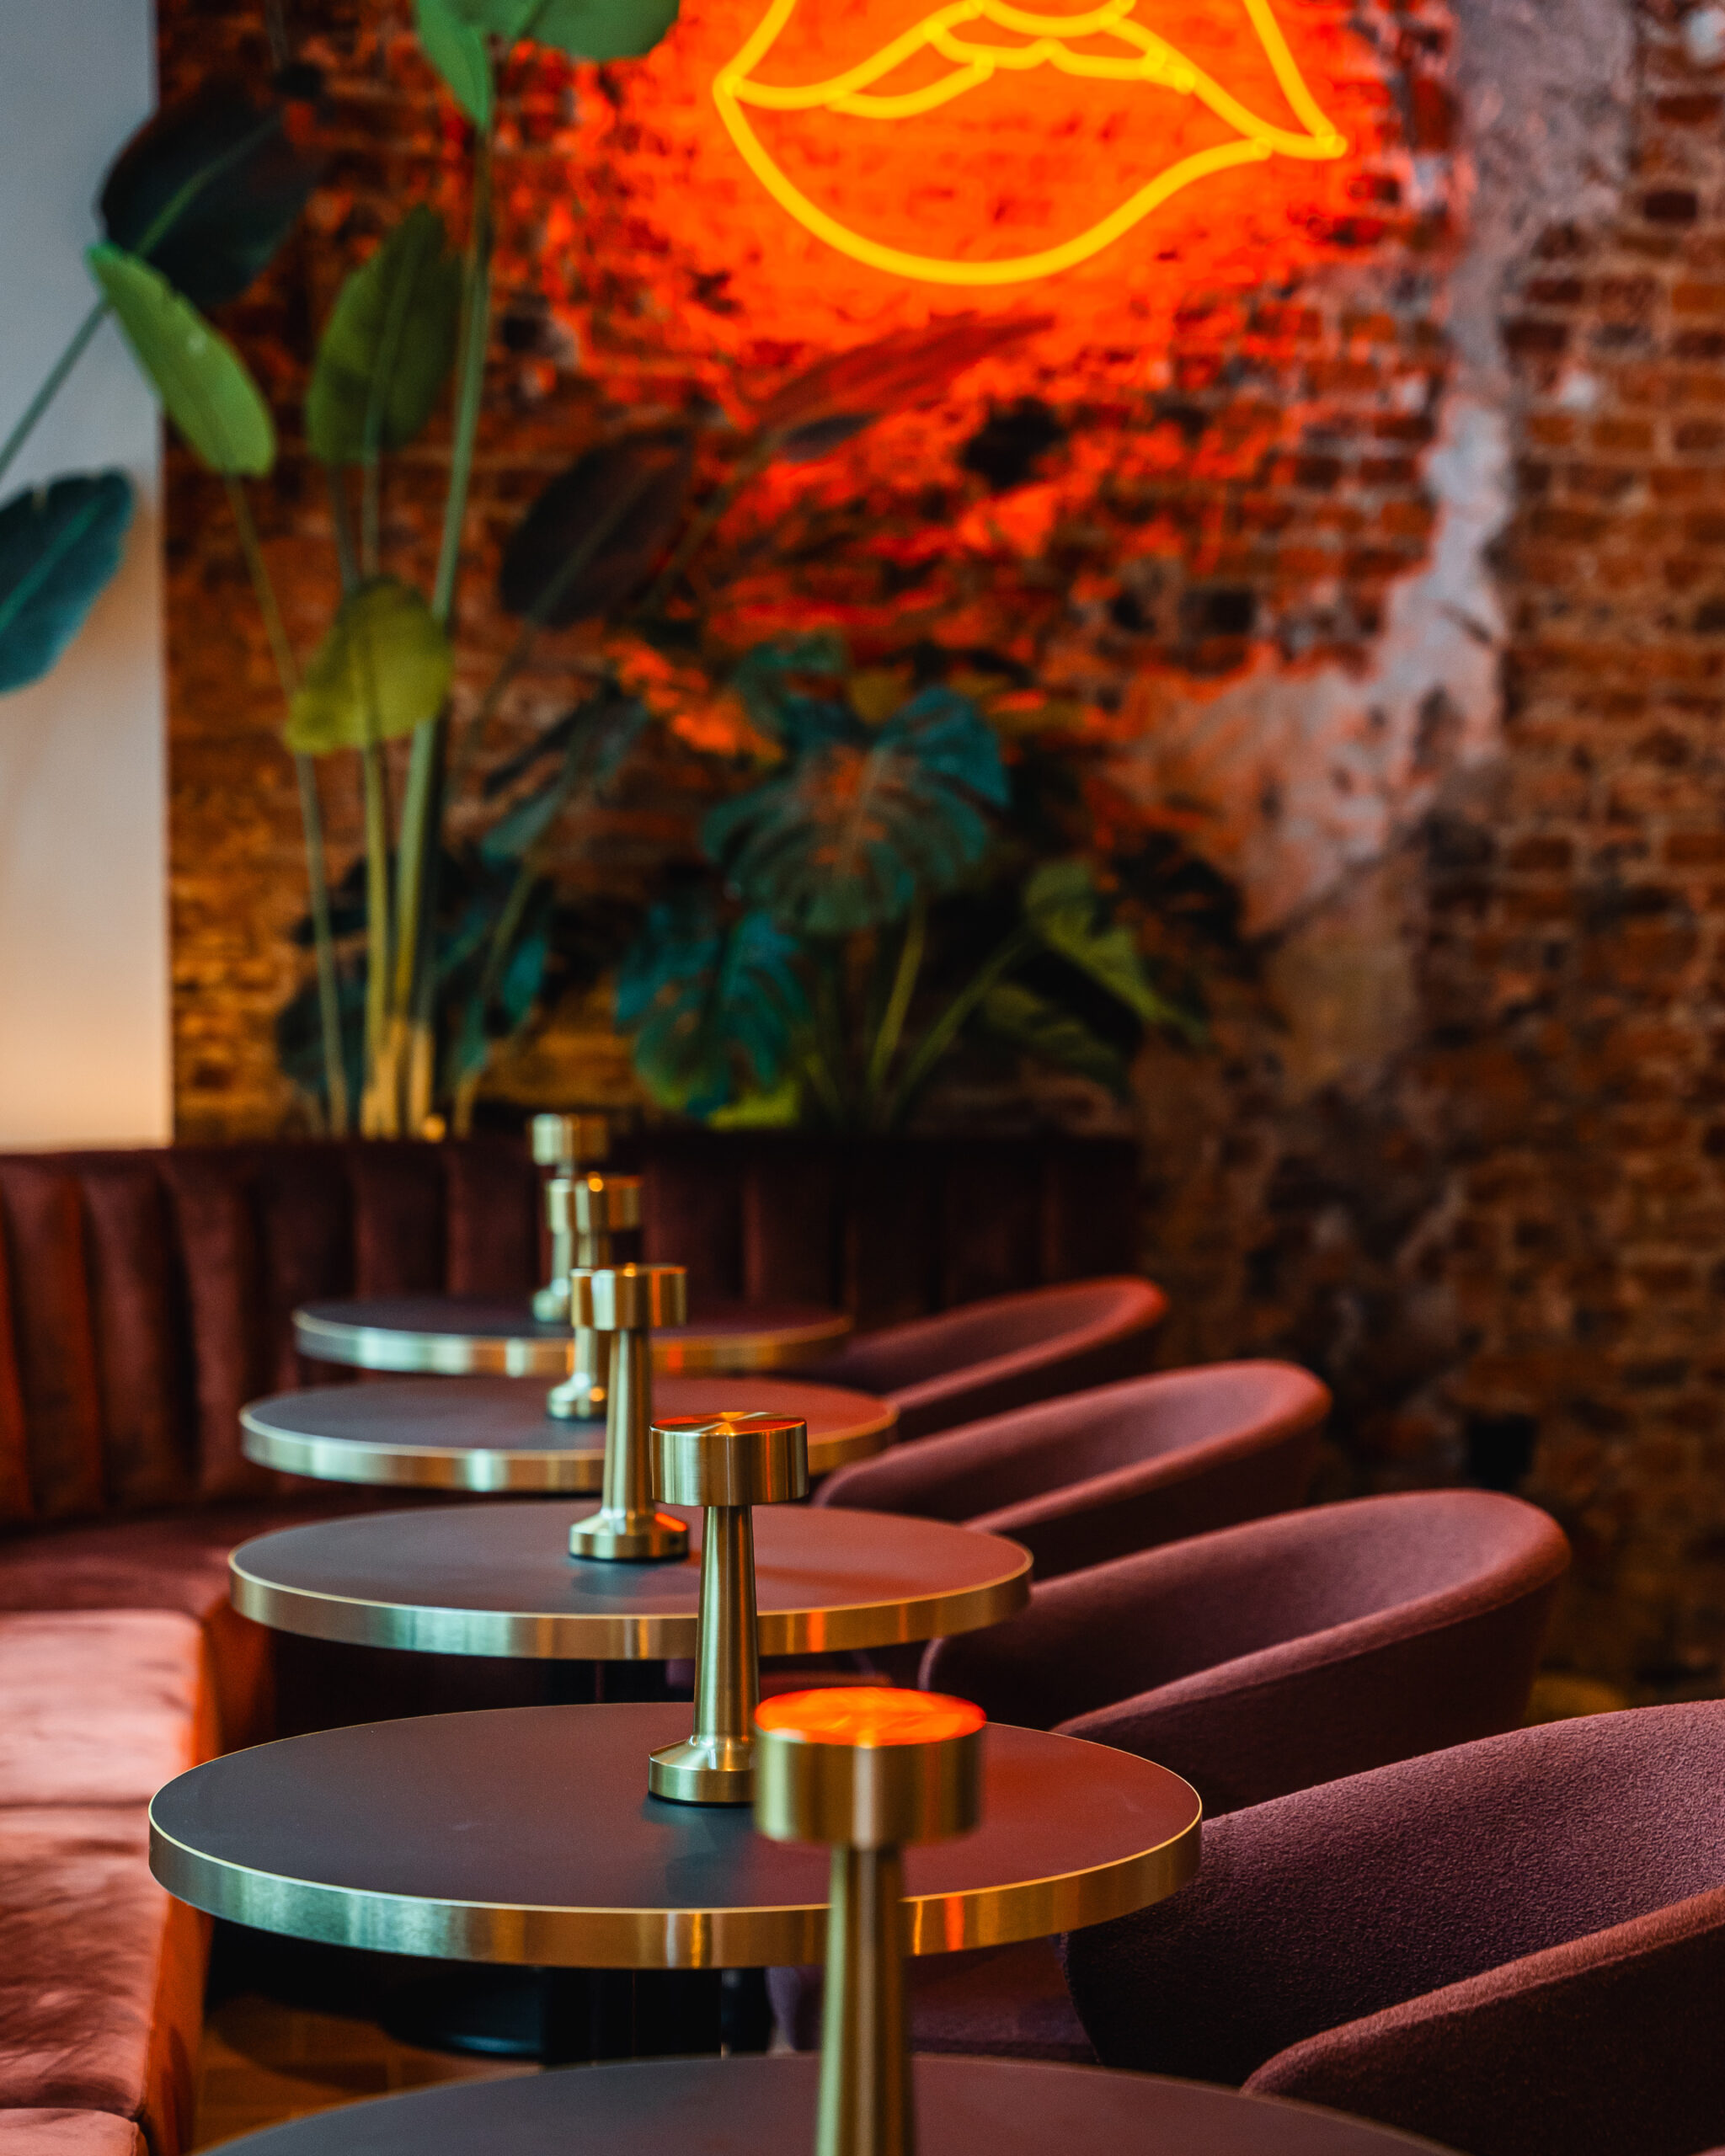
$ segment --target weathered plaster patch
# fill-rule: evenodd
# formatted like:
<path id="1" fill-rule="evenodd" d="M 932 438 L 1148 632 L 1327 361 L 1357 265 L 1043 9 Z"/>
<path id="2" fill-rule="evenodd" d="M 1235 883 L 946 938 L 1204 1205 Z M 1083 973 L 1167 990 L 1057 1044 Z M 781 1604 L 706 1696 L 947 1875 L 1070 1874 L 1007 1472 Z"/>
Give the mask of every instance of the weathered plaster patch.
<path id="1" fill-rule="evenodd" d="M 1471 398 L 1453 396 L 1445 406 L 1442 435 L 1427 465 L 1439 515 L 1428 566 L 1395 590 L 1372 669 L 1354 675 L 1334 664 L 1294 672 L 1270 659 L 1210 696 L 1168 691 L 1159 699 L 1154 725 L 1129 760 L 1137 782 L 1154 793 L 1172 771 L 1216 808 L 1216 837 L 1244 882 L 1251 931 L 1276 930 L 1319 899 L 1343 873 L 1380 856 L 1401 826 L 1426 807 L 1444 775 L 1490 752 L 1497 739 L 1497 643 L 1501 633 L 1500 608 L 1482 552 L 1508 511 L 1504 415 Z"/>
<path id="2" fill-rule="evenodd" d="M 1366 673 L 1290 668 L 1268 652 L 1252 671 L 1215 692 L 1160 680 L 1148 696 L 1153 721 L 1130 765 L 1149 792 L 1175 774 L 1215 808 L 1214 832 L 1246 887 L 1248 926 L 1260 933 L 1283 929 L 1321 904 L 1339 880 L 1378 857 L 1430 803 L 1445 776 L 1493 755 L 1498 743 L 1501 608 L 1485 551 L 1510 513 L 1509 379 L 1498 326 L 1508 286 L 1541 229 L 1608 215 L 1624 184 L 1635 64 L 1632 9 L 1620 0 L 1457 0 L 1455 78 L 1462 110 L 1466 239 L 1449 282 L 1449 319 L 1455 365 L 1425 475 L 1439 516 L 1428 565 L 1394 590 L 1373 664 Z"/>

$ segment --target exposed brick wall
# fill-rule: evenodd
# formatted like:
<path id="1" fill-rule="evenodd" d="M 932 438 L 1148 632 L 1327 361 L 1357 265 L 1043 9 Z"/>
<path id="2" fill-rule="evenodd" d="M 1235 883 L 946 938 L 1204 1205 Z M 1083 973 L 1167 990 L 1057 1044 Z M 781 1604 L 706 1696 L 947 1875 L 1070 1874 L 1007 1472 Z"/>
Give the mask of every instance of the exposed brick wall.
<path id="1" fill-rule="evenodd" d="M 1263 990 L 1221 989 L 1215 1054 L 1147 1054 L 1139 1088 L 1147 1171 L 1146 1262 L 1174 1292 L 1170 1355 L 1290 1353 L 1325 1372 L 1338 1391 L 1335 1491 L 1474 1477 L 1523 1486 L 1559 1512 L 1580 1558 L 1556 1643 L 1559 1657 L 1653 1694 L 1714 1686 L 1725 1641 L 1725 95 L 1682 51 L 1674 14 L 1642 13 L 1632 176 L 1613 217 L 1533 235 L 1503 312 L 1514 503 L 1493 554 L 1505 624 L 1499 706 L 1455 712 L 1427 698 L 1407 792 L 1369 821 L 1374 657 L 1396 597 L 1432 560 L 1431 442 L 1445 421 L 1452 230 L 1448 16 L 1410 5 L 1363 12 L 1379 53 L 1373 157 L 1355 173 L 1354 223 L 1265 292 L 1223 280 L 1183 295 L 1156 376 L 1066 362 L 1038 388 L 1082 444 L 1109 415 L 1132 435 L 1137 464 L 1104 505 L 1069 445 L 1026 492 L 995 498 L 952 477 L 953 452 L 1001 382 L 895 437 L 905 486 L 880 481 L 851 526 L 861 549 L 815 595 L 863 622 L 889 586 L 868 534 L 905 527 L 932 463 L 944 460 L 946 521 L 991 511 L 1009 525 L 985 576 L 959 563 L 983 635 L 1030 622 L 1076 691 L 1115 717 L 1157 782 L 1190 774 L 1217 799 L 1215 841 L 1260 894 Z M 288 1112 L 267 1025 L 296 974 L 282 932 L 302 901 L 291 775 L 275 744 L 275 696 L 216 493 L 174 457 L 170 498 L 176 1026 L 180 1125 L 188 1136 L 273 1129 Z M 240 324 L 247 347 L 302 354 L 350 253 L 380 227 L 394 193 L 443 170 L 433 105 L 381 0 L 307 0 L 291 17 L 334 72 L 344 150 L 315 218 Z M 481 661 L 506 634 L 483 606 L 487 548 L 542 476 L 604 421 L 601 394 L 641 358 L 620 334 L 611 348 L 545 341 L 493 376 L 483 442 L 468 648 Z M 1326 664 L 1369 684 L 1349 735 L 1314 737 L 1264 779 L 1268 752 L 1205 755 L 1203 699 L 1264 679 L 1258 711 L 1303 693 Z M 554 323 L 580 311 L 575 271 L 531 277 L 533 207 L 569 169 L 558 90 L 507 160 L 517 305 Z M 260 507 L 298 633 L 309 640 L 329 591 L 320 499 L 293 456 Z M 596 1004 L 526 1050 L 505 1080 L 521 1096 L 626 1098 L 628 1073 Z M 570 860 L 622 878 L 693 802 L 694 773 L 674 762 Z M 163 0 L 164 83 L 257 39 L 243 0 Z M 1265 803 L 1338 773 L 1295 873 L 1285 814 L 1268 873 Z M 700 361 L 756 390 L 798 355 L 716 335 Z M 398 540 L 428 547 L 435 451 L 390 502 Z M 511 703 L 502 740 L 556 709 L 564 682 L 555 651 Z M 594 212 L 594 249 L 650 211 L 625 171 Z M 337 855 L 357 842 L 355 805 L 330 789 Z M 1008 1118 L 1023 1106 L 964 1093 L 949 1111 Z M 1451 737 L 1471 725 L 1498 750 L 1461 755 Z"/>

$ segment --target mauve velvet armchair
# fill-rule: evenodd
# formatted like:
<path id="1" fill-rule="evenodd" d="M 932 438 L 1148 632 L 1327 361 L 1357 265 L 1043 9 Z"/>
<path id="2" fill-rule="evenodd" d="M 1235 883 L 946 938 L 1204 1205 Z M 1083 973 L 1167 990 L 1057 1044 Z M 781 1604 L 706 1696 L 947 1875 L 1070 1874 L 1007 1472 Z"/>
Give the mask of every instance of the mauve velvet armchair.
<path id="1" fill-rule="evenodd" d="M 1293 1364 L 1254 1360 L 1142 1376 L 988 1418 L 839 1470 L 817 1492 L 815 1502 L 950 1519 L 1012 1537 L 1033 1550 L 1039 1580 L 1299 1504 L 1311 1476 L 1331 1396 L 1318 1380 Z"/>
<path id="2" fill-rule="evenodd" d="M 1725 2136 L 1725 2055 L 1717 2006 L 1725 1992 L 1725 1701 L 1641 1709 L 1529 1728 L 1377 1769 L 1237 1812 L 1209 1828 L 1198 1879 L 1159 1908 L 1069 1936 L 1065 1961 L 1074 1997 L 1103 2062 L 1236 2084 L 1337 2108 L 1430 2137 L 1473 2156 L 1690 2156 Z"/>
<path id="3" fill-rule="evenodd" d="M 1045 1286 L 969 1302 L 955 1309 L 868 1333 L 809 1372 L 821 1380 L 887 1396 L 898 1409 L 897 1441 L 916 1438 L 1145 1369 L 1151 1332 L 1166 1313 L 1167 1298 L 1158 1288 L 1140 1278 L 1123 1275 Z"/>
<path id="4" fill-rule="evenodd" d="M 1546 1513 L 1514 1497 L 1479 1492 L 1438 1492 L 1366 1498 L 1255 1521 L 1035 1586 L 1028 1610 L 989 1630 L 934 1643 L 921 1663 L 924 1684 L 978 1700 L 994 1719 L 1044 1727 L 1150 1756 L 1194 1782 L 1210 1818 L 1362 1769 L 1512 1727 L 1525 1711 L 1552 1595 L 1569 1560 L 1567 1540 Z M 916 1963 L 911 1977 L 913 2041 L 919 2049 L 1076 2060 L 1091 2054 L 1049 1943 Z M 799 2047 L 815 2041 L 814 1990 L 804 1972 L 775 1972 L 772 1988 L 782 2025 Z"/>

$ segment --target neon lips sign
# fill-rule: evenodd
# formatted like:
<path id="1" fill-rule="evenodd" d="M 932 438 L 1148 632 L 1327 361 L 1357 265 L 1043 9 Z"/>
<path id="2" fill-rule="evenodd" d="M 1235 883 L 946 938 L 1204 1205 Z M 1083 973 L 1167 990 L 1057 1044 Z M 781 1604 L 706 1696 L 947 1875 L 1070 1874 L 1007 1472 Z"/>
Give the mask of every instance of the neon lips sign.
<path id="1" fill-rule="evenodd" d="M 1338 159 L 1349 147 L 1309 88 L 1268 0 L 1223 0 L 1239 17 L 1236 45 L 1251 54 L 1250 81 L 1235 88 L 1138 18 L 1159 0 L 1108 0 L 1068 14 L 1030 10 L 998 0 L 950 0 L 829 72 L 811 40 L 811 18 L 835 8 L 836 0 L 772 0 L 764 19 L 712 79 L 712 97 L 732 141 L 768 195 L 812 234 L 854 260 L 905 279 L 959 286 L 1000 286 L 1044 277 L 1087 262 L 1133 231 L 1174 195 L 1226 170 L 1284 157 L 1310 162 Z M 997 134 L 1032 104 L 1087 91 L 1101 93 L 1109 108 L 1098 125 L 1093 97 L 1087 120 L 1098 146 L 1088 199 L 1062 198 L 1059 234 L 1016 252 L 926 252 L 869 232 L 854 205 L 819 200 L 821 158 L 806 153 L 807 126 L 862 123 L 868 161 L 888 163 L 891 131 L 987 102 L 986 124 Z M 795 173 L 766 135 L 776 123 L 802 124 L 806 152 Z M 1100 145 L 1124 137 L 1131 150 L 1122 180 Z M 921 183 L 940 175 L 938 154 L 918 174 Z M 861 13 L 874 21 L 881 8 L 866 0 Z"/>

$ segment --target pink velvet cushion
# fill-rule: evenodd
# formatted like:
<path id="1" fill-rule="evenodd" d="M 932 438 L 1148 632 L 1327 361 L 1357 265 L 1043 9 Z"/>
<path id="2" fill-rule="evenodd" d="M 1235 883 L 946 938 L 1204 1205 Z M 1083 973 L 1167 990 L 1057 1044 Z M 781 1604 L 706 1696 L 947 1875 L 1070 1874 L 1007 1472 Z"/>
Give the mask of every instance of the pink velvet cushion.
<path id="1" fill-rule="evenodd" d="M 1049 1286 L 989 1299 L 869 1334 L 851 1343 L 811 1373 L 820 1380 L 888 1396 L 898 1408 L 897 1441 L 917 1438 L 1142 1368 L 1147 1335 L 1166 1313 L 1167 1297 L 1146 1279 L 1121 1276 Z"/>
<path id="2" fill-rule="evenodd" d="M 120 1611 L 0 1614 L 0 1806 L 93 1805 L 142 1806 L 165 1780 L 213 1754 L 216 1746 L 213 1704 L 205 1679 L 205 1637 L 196 1620 L 170 1611 Z"/>
<path id="3" fill-rule="evenodd" d="M 0 2107 L 66 2107 L 140 2119 L 156 2156 L 174 2156 L 189 2134 L 194 2059 L 201 2012 L 205 1920 L 169 1898 L 149 1876 L 147 1817 L 142 1806 L 56 1806 L 0 1808 Z"/>
<path id="4" fill-rule="evenodd" d="M 131 2121 L 101 2112 L 61 2109 L 21 2108 L 0 2111 L 0 2156 L 147 2156 L 147 2146 L 137 2127 Z"/>
<path id="5" fill-rule="evenodd" d="M 1685 2156 L 1725 2134 L 1725 2057 L 1712 2005 L 1725 1987 L 1725 1702 L 1637 1710 L 1517 1731 L 1288 1796 L 1207 1825 L 1202 1868 L 1195 1882 L 1155 1909 L 1069 1935 L 1065 1961 L 1076 2003 L 1103 2063 L 1252 2086 L 1348 2108 L 1484 2156 Z"/>
<path id="6" fill-rule="evenodd" d="M 1320 1381 L 1296 1366 L 1266 1361 L 1226 1364 L 1140 1377 L 995 1417 L 841 1469 L 821 1485 L 814 1502 L 951 1519 L 1012 1536 L 1033 1550 L 1040 1579 L 1298 1504 L 1311 1475 L 1330 1396 Z"/>
<path id="7" fill-rule="evenodd" d="M 1194 1782 L 1211 1817 L 1295 1790 L 1515 1726 L 1525 1710 L 1551 1598 L 1569 1560 L 1565 1538 L 1546 1513 L 1510 1496 L 1455 1490 L 1366 1498 L 1252 1521 L 1034 1586 L 1029 1608 L 1002 1625 L 932 1644 L 923 1660 L 922 1683 L 980 1702 L 993 1719 L 1061 1731 L 1153 1758 Z"/>

